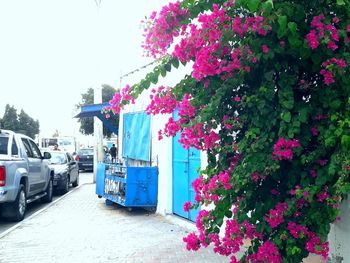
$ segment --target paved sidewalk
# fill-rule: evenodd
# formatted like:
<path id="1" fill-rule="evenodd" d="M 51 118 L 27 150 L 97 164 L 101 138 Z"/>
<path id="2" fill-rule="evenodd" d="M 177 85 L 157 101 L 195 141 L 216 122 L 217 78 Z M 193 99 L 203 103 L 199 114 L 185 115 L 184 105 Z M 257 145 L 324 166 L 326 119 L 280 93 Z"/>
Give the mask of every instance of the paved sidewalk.
<path id="1" fill-rule="evenodd" d="M 171 222 L 165 217 L 140 209 L 129 212 L 124 208 L 119 206 L 105 206 L 105 199 L 98 199 L 95 193 L 95 184 L 85 184 L 76 189 L 37 215 L 24 220 L 20 226 L 0 239 L 0 263 L 21 263 L 62 262 L 66 263 L 91 262 L 172 262 L 206 262 L 210 263 L 223 262 L 229 262 L 228 258 L 222 257 L 214 253 L 211 248 L 201 249 L 197 252 L 188 252 L 182 239 L 190 231 Z"/>

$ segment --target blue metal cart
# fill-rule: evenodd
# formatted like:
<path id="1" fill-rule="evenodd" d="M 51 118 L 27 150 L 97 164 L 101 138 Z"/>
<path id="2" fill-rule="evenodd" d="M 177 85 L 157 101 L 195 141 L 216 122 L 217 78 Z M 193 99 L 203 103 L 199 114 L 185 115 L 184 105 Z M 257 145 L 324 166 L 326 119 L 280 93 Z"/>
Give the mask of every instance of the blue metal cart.
<path id="1" fill-rule="evenodd" d="M 138 207 L 147 208 L 155 210 L 157 205 L 158 181 L 158 167 L 136 167 L 128 166 L 126 161 L 125 167 L 120 163 L 115 164 L 99 163 L 97 167 L 96 182 L 96 193 L 100 198 L 102 197 L 106 198 L 106 204 L 109 205 L 113 203 L 116 203 L 129 208 Z"/>

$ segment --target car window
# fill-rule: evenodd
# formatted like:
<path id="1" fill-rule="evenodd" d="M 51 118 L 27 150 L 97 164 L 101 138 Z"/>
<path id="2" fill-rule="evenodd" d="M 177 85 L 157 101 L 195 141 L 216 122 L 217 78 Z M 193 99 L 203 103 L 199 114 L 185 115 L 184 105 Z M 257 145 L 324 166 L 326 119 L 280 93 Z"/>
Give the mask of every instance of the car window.
<path id="1" fill-rule="evenodd" d="M 18 147 L 16 142 L 14 138 L 12 141 L 11 152 L 13 157 L 14 156 L 18 156 Z"/>
<path id="2" fill-rule="evenodd" d="M 40 159 L 42 158 L 41 153 L 38 147 L 35 143 L 34 141 L 30 140 L 28 140 L 30 144 L 33 154 L 33 157 L 36 158 L 40 158 Z"/>
<path id="3" fill-rule="evenodd" d="M 93 155 L 93 149 L 82 149 L 79 151 L 79 155 L 83 155 L 81 156 L 86 155 Z"/>
<path id="4" fill-rule="evenodd" d="M 55 152 L 50 152 L 51 154 L 50 163 L 53 164 L 62 164 L 67 163 L 67 161 L 66 154 L 58 151 L 53 151 Z"/>
<path id="5" fill-rule="evenodd" d="M 33 158 L 33 154 L 29 143 L 27 139 L 23 138 L 21 138 L 21 140 L 24 145 L 25 150 L 27 155 L 29 158 Z"/>
<path id="6" fill-rule="evenodd" d="M 6 155 L 8 154 L 7 151 L 9 137 L 5 135 L 6 136 L 1 135 L 0 138 L 0 154 L 6 154 Z"/>

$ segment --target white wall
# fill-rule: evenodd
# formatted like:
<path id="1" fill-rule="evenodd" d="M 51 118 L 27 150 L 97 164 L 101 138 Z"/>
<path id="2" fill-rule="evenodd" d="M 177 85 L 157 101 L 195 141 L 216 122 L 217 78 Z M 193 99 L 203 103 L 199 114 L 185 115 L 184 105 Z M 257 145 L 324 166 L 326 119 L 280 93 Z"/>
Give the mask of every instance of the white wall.
<path id="1" fill-rule="evenodd" d="M 338 256 L 338 257 L 343 258 L 343 261 L 338 261 L 344 263 L 350 263 L 350 204 L 349 195 L 347 200 L 344 200 L 340 206 L 341 213 L 340 214 L 341 220 L 331 225 L 331 231 L 328 237 L 328 241 L 330 242 L 330 255 L 333 259 Z M 338 262 L 333 260 L 332 262 Z"/>

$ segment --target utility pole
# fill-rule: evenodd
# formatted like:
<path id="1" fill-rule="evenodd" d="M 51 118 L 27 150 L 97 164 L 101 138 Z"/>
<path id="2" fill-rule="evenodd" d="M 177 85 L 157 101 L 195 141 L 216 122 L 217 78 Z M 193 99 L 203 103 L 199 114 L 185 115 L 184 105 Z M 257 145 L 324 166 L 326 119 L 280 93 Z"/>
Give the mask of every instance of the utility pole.
<path id="1" fill-rule="evenodd" d="M 101 120 L 96 117 L 94 117 L 94 137 L 95 141 L 94 148 L 94 168 L 93 183 L 97 182 L 96 181 L 97 168 L 97 164 L 103 161 L 103 125 L 101 121 Z M 102 103 L 102 90 L 101 85 L 97 85 L 94 89 L 94 104 L 98 104 Z"/>
<path id="2" fill-rule="evenodd" d="M 94 142 L 95 140 L 94 147 L 94 164 L 93 179 L 93 183 L 96 183 L 97 167 L 98 163 L 102 162 L 103 160 L 103 125 L 101 120 L 96 117 L 94 117 Z M 97 67 L 96 74 L 96 81 L 97 79 L 94 89 L 94 104 L 98 104 L 102 103 L 102 88 L 100 82 L 100 70 L 99 65 L 100 59 L 101 58 L 97 57 L 96 62 Z M 100 13 L 99 7 L 100 9 L 101 0 L 95 0 L 95 1 L 97 8 L 97 28 L 95 36 L 99 39 L 100 39 L 100 16 L 99 11 Z"/>

